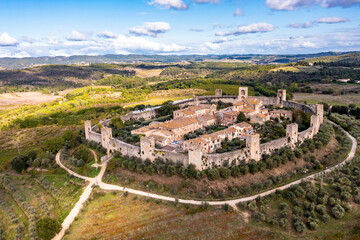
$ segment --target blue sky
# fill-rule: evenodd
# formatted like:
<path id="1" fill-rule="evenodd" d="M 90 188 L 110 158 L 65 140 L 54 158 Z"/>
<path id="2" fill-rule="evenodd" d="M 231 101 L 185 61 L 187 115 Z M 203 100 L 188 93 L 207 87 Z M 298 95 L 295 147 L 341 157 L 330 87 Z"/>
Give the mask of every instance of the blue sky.
<path id="1" fill-rule="evenodd" d="M 360 0 L 130 0 L 72 0 L 39 0 L 35 1 L 25 0 L 0 0 L 0 57 L 66 56 L 83 54 L 92 55 L 113 53 L 118 54 L 245 54 L 277 54 L 310 53 L 326 51 L 353 51 L 360 50 Z"/>

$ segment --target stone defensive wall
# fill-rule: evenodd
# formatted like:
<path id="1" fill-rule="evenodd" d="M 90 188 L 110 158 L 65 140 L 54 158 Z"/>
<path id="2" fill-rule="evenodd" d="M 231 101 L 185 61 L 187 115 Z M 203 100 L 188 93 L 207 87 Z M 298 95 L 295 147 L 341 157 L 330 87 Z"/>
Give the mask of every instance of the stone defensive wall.
<path id="1" fill-rule="evenodd" d="M 115 151 L 119 152 L 123 155 L 131 156 L 140 158 L 144 160 L 148 159 L 153 161 L 157 158 L 168 159 L 174 162 L 180 162 L 187 166 L 193 163 L 197 169 L 204 169 L 214 167 L 221 167 L 226 162 L 229 164 L 238 164 L 243 160 L 248 161 L 252 159 L 259 161 L 264 153 L 271 155 L 273 151 L 285 147 L 295 148 L 297 143 L 302 143 L 305 139 L 310 138 L 317 134 L 323 121 L 323 105 L 319 104 L 313 105 L 307 105 L 291 101 L 286 101 L 283 96 L 287 93 L 282 90 L 281 95 L 276 97 L 255 97 L 263 101 L 263 105 L 279 105 L 280 101 L 281 106 L 300 109 L 306 113 L 312 113 L 310 127 L 304 131 L 298 133 L 298 125 L 295 123 L 287 125 L 286 132 L 286 137 L 274 140 L 266 143 L 260 144 L 260 138 L 258 134 L 250 135 L 246 136 L 246 147 L 240 150 L 222 153 L 203 153 L 200 148 L 194 146 L 189 148 L 188 152 L 179 153 L 155 148 L 155 142 L 153 138 L 143 136 L 140 142 L 140 146 L 129 144 L 112 137 L 112 130 L 109 128 L 110 120 L 105 120 L 101 121 L 101 133 L 100 135 L 98 125 L 91 126 L 91 121 L 85 121 L 85 135 L 87 140 L 95 141 L 103 146 L 110 153 Z M 181 107 L 196 105 L 200 103 L 205 103 L 221 101 L 234 103 L 239 100 L 239 96 L 231 96 L 227 95 L 223 96 L 216 95 L 214 96 L 195 96 L 194 98 L 177 101 L 172 103 Z M 157 107 L 141 111 L 135 111 L 120 118 L 125 120 L 145 118 L 150 119 L 155 116 Z"/>

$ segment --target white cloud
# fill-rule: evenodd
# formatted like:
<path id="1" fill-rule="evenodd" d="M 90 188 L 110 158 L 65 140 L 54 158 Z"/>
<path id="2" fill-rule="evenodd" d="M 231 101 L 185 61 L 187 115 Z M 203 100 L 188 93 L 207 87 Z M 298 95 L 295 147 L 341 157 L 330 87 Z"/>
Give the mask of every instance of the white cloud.
<path id="1" fill-rule="evenodd" d="M 220 36 L 237 35 L 252 33 L 260 33 L 269 32 L 274 30 L 274 26 L 271 24 L 263 22 L 258 22 L 260 23 L 255 23 L 245 26 L 240 26 L 234 31 L 224 33 L 220 32 L 216 33 L 216 36 Z"/>
<path id="2" fill-rule="evenodd" d="M 185 50 L 186 48 L 182 46 L 178 45 L 174 43 L 170 44 L 167 44 L 159 43 L 147 40 L 141 37 L 138 37 L 134 36 L 128 37 L 121 35 L 119 35 L 117 39 L 112 39 L 110 42 L 116 50 L 117 49 L 122 49 L 139 51 L 162 52 L 175 52 Z"/>
<path id="3" fill-rule="evenodd" d="M 205 46 L 210 50 L 215 50 L 219 49 L 220 45 L 215 43 L 207 42 L 205 42 Z"/>
<path id="4" fill-rule="evenodd" d="M 328 8 L 340 6 L 341 7 L 349 7 L 353 5 L 360 4 L 360 0 L 322 0 L 321 5 L 323 7 Z"/>
<path id="5" fill-rule="evenodd" d="M 302 23 L 291 23 L 290 22 L 289 27 L 294 28 L 309 28 L 313 27 L 313 22 L 309 21 L 310 22 Z"/>
<path id="6" fill-rule="evenodd" d="M 0 51 L 0 58 L 6 58 L 4 57 L 13 58 L 19 58 L 32 57 L 25 51 L 17 51 L 13 52 L 9 51 L 1 51 L 1 48 Z"/>
<path id="7" fill-rule="evenodd" d="M 317 4 L 321 4 L 319 5 L 324 8 L 339 7 L 349 7 L 351 6 L 360 4 L 360 0 L 266 0 L 266 6 L 274 10 L 295 10 L 300 8 Z"/>
<path id="8" fill-rule="evenodd" d="M 232 14 L 235 16 L 239 16 L 243 15 L 243 12 L 238 8 L 236 8 L 235 12 Z"/>
<path id="9" fill-rule="evenodd" d="M 9 34 L 5 32 L 1 34 L 0 35 L 0 47 L 3 46 L 14 46 L 18 44 L 16 43 L 18 43 L 16 39 L 10 36 L 9 35 Z"/>
<path id="10" fill-rule="evenodd" d="M 193 0 L 193 2 L 198 3 L 207 3 L 218 4 L 219 2 L 219 0 Z"/>
<path id="11" fill-rule="evenodd" d="M 203 32 L 204 30 L 205 29 L 196 28 L 193 28 L 189 29 L 189 31 L 196 32 Z"/>
<path id="12" fill-rule="evenodd" d="M 221 44 L 226 42 L 233 41 L 233 40 L 223 37 L 218 39 L 217 39 L 212 42 L 212 43 L 217 44 Z"/>
<path id="13" fill-rule="evenodd" d="M 73 30 L 70 35 L 68 35 L 66 39 L 70 41 L 86 41 L 87 39 L 86 35 L 77 31 Z"/>
<path id="14" fill-rule="evenodd" d="M 266 6 L 274 10 L 294 10 L 303 7 L 307 6 L 312 5 L 319 1 L 320 0 L 266 0 Z"/>
<path id="15" fill-rule="evenodd" d="M 213 23 L 213 28 L 220 28 L 221 29 L 226 27 L 226 26 L 219 23 Z"/>
<path id="16" fill-rule="evenodd" d="M 339 17 L 323 17 L 325 18 L 320 18 L 317 20 L 315 21 L 318 23 L 329 23 L 327 24 L 342 23 L 347 22 L 348 20 L 347 18 Z"/>
<path id="17" fill-rule="evenodd" d="M 97 34 L 97 36 L 101 38 L 115 38 L 118 36 L 114 33 L 109 31 L 104 31 Z"/>
<path id="18" fill-rule="evenodd" d="M 158 35 L 159 34 L 164 33 L 170 30 L 171 30 L 171 25 L 165 22 L 145 22 L 143 26 L 137 26 L 129 29 L 130 34 L 149 36 L 153 37 L 157 37 Z"/>
<path id="19" fill-rule="evenodd" d="M 157 7 L 167 9 L 184 10 L 188 9 L 189 5 L 184 3 L 182 0 L 153 0 L 147 3 L 150 5 L 153 5 Z"/>

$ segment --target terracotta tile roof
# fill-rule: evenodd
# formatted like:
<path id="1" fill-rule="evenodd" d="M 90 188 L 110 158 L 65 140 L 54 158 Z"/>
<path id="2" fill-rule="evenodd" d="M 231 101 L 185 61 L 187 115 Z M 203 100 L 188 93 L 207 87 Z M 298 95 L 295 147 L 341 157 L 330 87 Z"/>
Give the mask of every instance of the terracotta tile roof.
<path id="1" fill-rule="evenodd" d="M 196 124 L 198 122 L 195 118 L 191 117 L 182 117 L 184 118 L 180 118 L 169 121 L 161 124 L 160 126 L 166 128 L 171 129 L 175 129 L 184 127 L 189 125 Z"/>
<path id="2" fill-rule="evenodd" d="M 240 128 L 252 128 L 252 125 L 248 124 L 250 123 L 244 122 L 240 122 L 242 123 L 238 123 L 234 125 Z"/>
<path id="3" fill-rule="evenodd" d="M 228 111 L 230 112 L 225 112 L 224 115 L 234 116 L 238 116 L 239 114 L 239 112 L 233 111 Z"/>
<path id="4" fill-rule="evenodd" d="M 230 128 L 223 130 L 227 133 L 236 133 L 237 129 L 233 127 L 228 127 Z"/>
<path id="5" fill-rule="evenodd" d="M 245 104 L 243 101 L 241 102 L 237 102 L 232 105 L 236 106 L 241 106 Z"/>
<path id="6" fill-rule="evenodd" d="M 254 104 L 259 104 L 263 101 L 252 97 L 249 97 L 245 100 L 248 102 L 250 102 Z"/>
<path id="7" fill-rule="evenodd" d="M 210 114 L 206 114 L 204 115 L 199 116 L 196 118 L 200 121 L 207 121 L 216 119 L 216 117 L 214 115 Z"/>
<path id="8" fill-rule="evenodd" d="M 254 112 L 255 110 L 250 108 L 246 108 L 246 109 L 241 110 L 241 112 L 250 113 Z"/>
<path id="9" fill-rule="evenodd" d="M 185 115 L 191 115 L 195 114 L 195 111 L 194 111 L 190 109 L 184 109 L 182 110 L 178 110 Z"/>

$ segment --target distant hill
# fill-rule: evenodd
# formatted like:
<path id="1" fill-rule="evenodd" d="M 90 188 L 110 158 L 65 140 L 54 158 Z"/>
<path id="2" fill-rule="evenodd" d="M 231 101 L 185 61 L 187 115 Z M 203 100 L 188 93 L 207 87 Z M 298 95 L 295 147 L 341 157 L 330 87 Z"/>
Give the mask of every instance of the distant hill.
<path id="1" fill-rule="evenodd" d="M 353 53 L 341 54 L 343 55 L 324 56 L 313 58 L 306 59 L 307 62 L 313 62 L 311 63 L 318 62 L 355 62 L 359 62 L 360 60 L 360 52 L 351 52 Z"/>
<path id="2" fill-rule="evenodd" d="M 84 55 L 65 57 L 61 56 L 55 57 L 41 57 L 19 58 L 0 58 L 0 69 L 19 69 L 42 65 L 57 64 L 65 65 L 72 64 L 106 63 L 116 63 L 147 62 L 171 62 L 194 61 L 241 61 L 250 62 L 256 64 L 265 64 L 278 63 L 280 64 L 294 62 L 311 58 L 328 57 L 336 57 L 340 55 L 348 54 L 351 52 L 323 52 L 325 53 L 305 54 L 283 55 L 258 55 L 254 54 L 242 55 L 116 55 L 112 54 L 108 55 L 90 56 Z"/>

